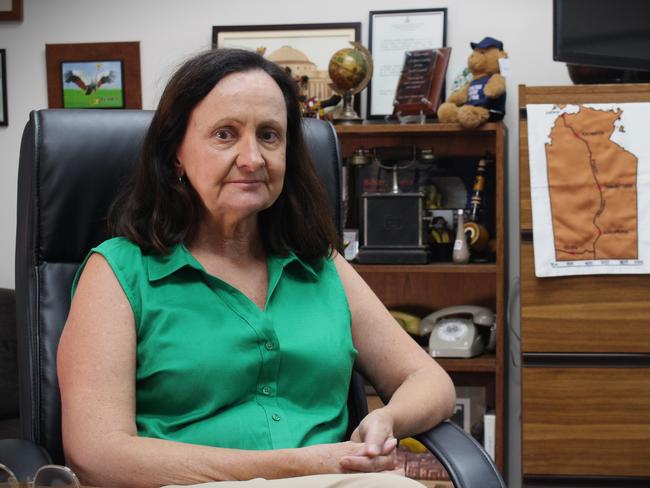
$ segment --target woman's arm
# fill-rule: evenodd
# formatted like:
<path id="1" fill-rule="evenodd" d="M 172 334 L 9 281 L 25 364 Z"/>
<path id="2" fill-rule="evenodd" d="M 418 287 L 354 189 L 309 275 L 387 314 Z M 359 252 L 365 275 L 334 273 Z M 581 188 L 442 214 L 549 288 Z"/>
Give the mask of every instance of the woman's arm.
<path id="1" fill-rule="evenodd" d="M 364 419 L 355 435 L 369 444 L 370 455 L 378 450 L 385 432 L 391 429 L 390 435 L 401 438 L 428 430 L 452 414 L 455 400 L 455 392 L 453 384 L 446 372 L 403 330 L 370 288 L 343 257 L 337 254 L 334 260 L 343 284 L 351 311 L 353 341 L 358 351 L 357 368 L 374 386 L 383 400 L 388 402 L 386 406 L 371 413 Z"/>
<path id="2" fill-rule="evenodd" d="M 57 356 L 59 385 L 61 390 L 63 439 L 67 462 L 86 484 L 97 486 L 121 486 L 138 487 L 196 483 L 217 480 L 249 479 L 257 477 L 274 478 L 320 473 L 341 472 L 340 458 L 349 455 L 358 455 L 363 449 L 363 444 L 351 442 L 273 451 L 250 451 L 200 446 L 138 436 L 135 421 L 135 371 L 136 337 L 134 319 L 130 305 L 109 265 L 101 255 L 95 254 L 90 257 L 82 274 L 61 339 Z M 379 469 L 392 469 L 391 459 L 381 457 Z"/>

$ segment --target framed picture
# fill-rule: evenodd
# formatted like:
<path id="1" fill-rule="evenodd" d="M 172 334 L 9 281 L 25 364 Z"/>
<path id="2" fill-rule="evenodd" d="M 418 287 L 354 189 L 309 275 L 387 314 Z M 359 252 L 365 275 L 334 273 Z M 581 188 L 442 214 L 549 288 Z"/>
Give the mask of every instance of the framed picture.
<path id="1" fill-rule="evenodd" d="M 350 41 L 360 41 L 361 23 L 331 23 L 323 24 L 273 25 L 233 26 L 213 26 L 212 37 L 212 47 L 233 47 L 258 51 L 267 58 L 288 69 L 297 81 L 305 75 L 308 83 L 302 88 L 304 96 L 308 99 L 314 97 L 319 100 L 326 99 L 335 94 L 329 85 L 331 81 L 328 72 L 329 61 L 333 54 L 342 48 L 351 47 Z M 355 97 L 355 109 L 359 114 L 360 108 L 359 97 Z"/>
<path id="2" fill-rule="evenodd" d="M 369 18 L 369 49 L 373 57 L 374 73 L 368 88 L 367 105 L 367 119 L 380 119 L 392 115 L 397 86 L 405 61 L 406 52 L 446 47 L 446 7 L 438 9 L 423 9 L 380 11 L 371 11 Z"/>
<path id="3" fill-rule="evenodd" d="M 46 44 L 47 83 L 48 87 L 48 108 L 65 108 L 142 109 L 140 67 L 140 53 L 139 42 L 120 42 L 114 43 L 64 44 Z"/>
<path id="4" fill-rule="evenodd" d="M 470 420 L 471 398 L 458 398 L 457 396 L 453 413 L 450 419 L 452 421 L 468 433 L 470 433 L 471 426 L 470 424 Z"/>
<path id="5" fill-rule="evenodd" d="M 0 126 L 8 126 L 7 95 L 6 70 L 6 49 L 0 49 Z"/>
<path id="6" fill-rule="evenodd" d="M 63 108 L 124 108 L 123 64 L 121 60 L 103 61 L 96 61 L 65 61 L 61 63 L 61 69 L 63 97 Z"/>
<path id="7" fill-rule="evenodd" d="M 0 0 L 0 21 L 19 21 L 23 20 L 23 0 Z"/>
<path id="8" fill-rule="evenodd" d="M 459 404 L 463 404 L 463 427 L 465 431 L 471 434 L 477 439 L 482 437 L 483 417 L 486 411 L 486 392 L 484 387 L 478 386 L 456 386 L 456 402 L 455 413 Z M 467 417 L 464 415 L 467 411 Z M 455 418 L 452 415 L 452 420 Z"/>

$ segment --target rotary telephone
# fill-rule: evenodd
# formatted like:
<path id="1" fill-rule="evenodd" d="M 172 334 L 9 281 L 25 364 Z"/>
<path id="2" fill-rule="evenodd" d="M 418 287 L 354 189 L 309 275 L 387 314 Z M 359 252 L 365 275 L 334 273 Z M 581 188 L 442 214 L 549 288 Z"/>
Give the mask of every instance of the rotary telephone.
<path id="1" fill-rule="evenodd" d="M 492 311 L 484 307 L 469 305 L 462 305 L 441 309 L 421 319 L 420 329 L 423 334 L 431 333 L 429 340 L 429 353 L 434 357 L 450 357 L 469 358 L 480 354 L 485 351 L 493 351 L 496 343 L 496 317 Z"/>

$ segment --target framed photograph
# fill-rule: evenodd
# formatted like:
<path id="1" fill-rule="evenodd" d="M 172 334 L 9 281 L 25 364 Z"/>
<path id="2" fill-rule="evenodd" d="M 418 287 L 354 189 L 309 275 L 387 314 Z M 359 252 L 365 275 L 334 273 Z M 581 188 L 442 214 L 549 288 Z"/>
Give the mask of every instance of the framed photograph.
<path id="1" fill-rule="evenodd" d="M 0 0 L 0 21 L 19 21 L 23 20 L 23 0 Z"/>
<path id="2" fill-rule="evenodd" d="M 64 44 L 46 44 L 46 52 L 48 99 L 49 108 L 142 109 L 140 67 L 140 51 L 139 42 L 119 42 L 113 43 Z"/>
<path id="3" fill-rule="evenodd" d="M 465 432 L 470 433 L 471 426 L 470 421 L 471 398 L 458 398 L 457 396 L 452 417 L 449 419 L 465 430 Z"/>
<path id="4" fill-rule="evenodd" d="M 212 37 L 212 47 L 232 47 L 253 50 L 261 53 L 267 58 L 288 69 L 297 81 L 306 75 L 307 83 L 302 94 L 308 99 L 313 97 L 319 100 L 327 99 L 335 93 L 329 86 L 331 82 L 328 71 L 329 61 L 333 54 L 342 48 L 351 47 L 350 42 L 360 40 L 361 23 L 330 23 L 322 24 L 272 25 L 234 26 L 213 26 Z M 354 102 L 356 112 L 360 113 L 360 103 L 358 95 Z"/>
<path id="5" fill-rule="evenodd" d="M 6 70 L 6 49 L 0 49 L 0 126 L 8 126 L 7 95 Z"/>
<path id="6" fill-rule="evenodd" d="M 369 19 L 369 49 L 372 55 L 374 67 L 374 74 L 368 87 L 367 106 L 367 119 L 380 119 L 389 116 L 393 113 L 393 103 L 395 99 L 398 82 L 405 62 L 406 52 L 430 49 L 437 49 L 446 46 L 446 7 L 435 9 L 423 9 L 380 11 L 371 11 Z"/>
<path id="7" fill-rule="evenodd" d="M 486 411 L 486 392 L 484 387 L 478 386 L 456 386 L 456 406 L 460 403 L 466 406 L 463 411 L 463 427 L 465 431 L 471 434 L 477 439 L 482 437 L 483 417 Z M 464 416 L 467 411 L 467 421 L 465 416 Z"/>
<path id="8" fill-rule="evenodd" d="M 124 108 L 123 64 L 121 60 L 105 61 L 65 61 L 61 63 L 61 69 L 63 97 L 63 108 Z"/>

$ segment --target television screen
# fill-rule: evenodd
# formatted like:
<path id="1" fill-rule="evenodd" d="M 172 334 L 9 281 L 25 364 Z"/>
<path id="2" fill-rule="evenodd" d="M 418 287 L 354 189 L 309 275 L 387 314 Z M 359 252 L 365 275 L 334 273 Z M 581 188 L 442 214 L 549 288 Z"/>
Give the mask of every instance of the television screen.
<path id="1" fill-rule="evenodd" d="M 574 64 L 637 71 L 650 71 L 650 0 L 554 0 L 554 41 L 553 50 L 554 60 Z"/>

